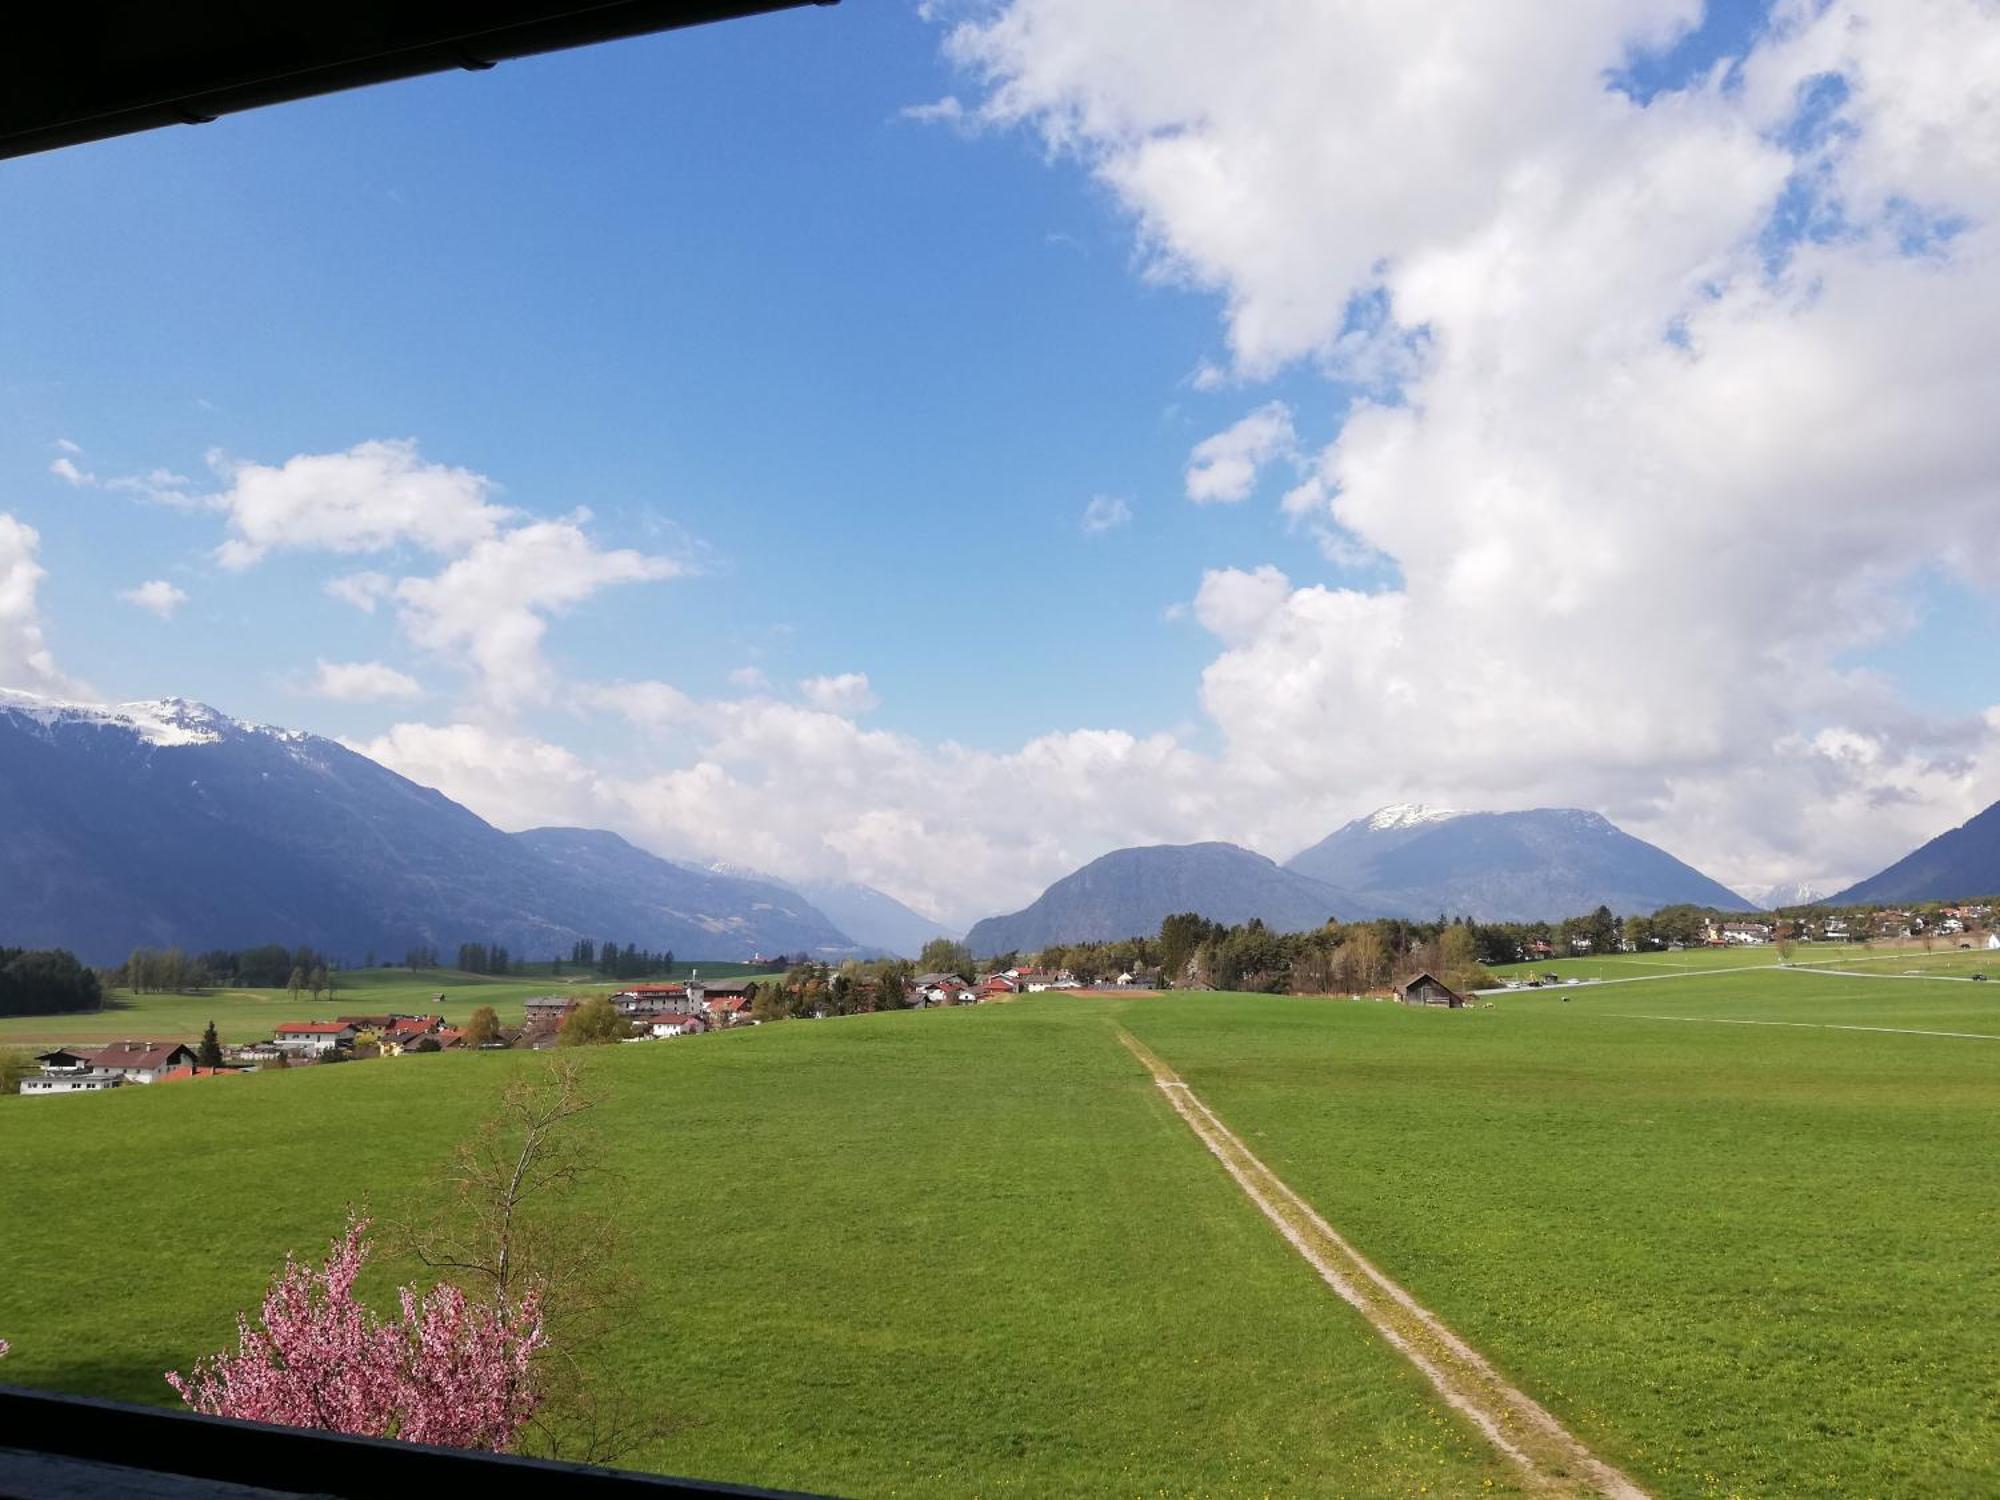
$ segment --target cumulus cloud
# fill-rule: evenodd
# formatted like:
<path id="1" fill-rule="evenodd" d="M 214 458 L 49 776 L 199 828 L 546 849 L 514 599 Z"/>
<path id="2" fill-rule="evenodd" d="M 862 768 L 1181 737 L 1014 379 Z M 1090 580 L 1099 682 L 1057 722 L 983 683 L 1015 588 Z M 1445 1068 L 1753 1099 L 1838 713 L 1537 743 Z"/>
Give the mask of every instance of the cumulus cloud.
<path id="1" fill-rule="evenodd" d="M 548 700 L 553 676 L 541 648 L 550 617 L 574 607 L 606 587 L 622 583 L 673 578 L 684 570 L 675 560 L 626 549 L 602 549 L 584 532 L 585 513 L 566 518 L 526 524 L 479 541 L 435 576 L 405 578 L 395 587 L 399 624 L 412 643 L 467 667 L 476 675 L 483 698 L 491 706 L 505 711 Z"/>
<path id="2" fill-rule="evenodd" d="M 1985 335 L 2000 310 L 2000 18 L 1980 0 L 1783 0 L 1747 57 L 1643 98 L 1617 81 L 1634 57 L 1659 52 L 1700 20 L 1695 0 L 1542 8 L 1482 4 L 1162 6 L 1139 37 L 1116 0 L 1015 0 L 951 32 L 949 50 L 984 86 L 980 118 L 1025 127 L 1096 175 L 1131 213 L 1153 275 L 1218 293 L 1237 381 L 1255 381 L 1301 361 L 1342 383 L 1327 399 L 1338 435 L 1310 454 L 1283 507 L 1343 567 L 1375 563 L 1390 581 L 1372 590 L 1223 569 L 1204 580 L 1195 608 L 1222 645 L 1201 686 L 1233 773 L 1310 802 L 1344 787 L 1358 804 L 1412 795 L 1466 805 L 1593 804 L 1736 879 L 1857 874 L 2000 793 L 1994 716 L 1931 721 L 1843 662 L 1906 627 L 1917 579 L 1991 589 L 1978 554 L 2000 508 L 2000 451 L 1988 415 L 2000 399 L 2000 358 Z M 1239 502 L 1298 439 L 1275 401 L 1195 449 L 1187 474 L 1191 499 Z"/>
<path id="3" fill-rule="evenodd" d="M 225 569 L 248 570 L 276 551 L 313 551 L 345 555 L 415 550 L 443 560 L 435 573 L 400 576 L 371 568 L 338 575 L 322 585 L 326 594 L 367 614 L 390 604 L 406 641 L 472 676 L 477 701 L 487 710 L 505 713 L 549 701 L 554 677 L 542 647 L 550 621 L 609 586 L 681 576 L 687 566 L 674 558 L 600 546 L 586 530 L 591 517 L 583 508 L 556 519 L 536 520 L 494 501 L 495 485 L 484 474 L 423 459 L 414 441 L 372 440 L 335 453 L 301 454 L 275 465 L 211 457 L 229 487 L 199 503 L 226 516 L 231 534 L 215 552 Z M 328 696 L 408 696 L 419 689 L 407 676 L 395 685 L 371 662 L 327 676 L 324 662 L 314 688 Z"/>
<path id="4" fill-rule="evenodd" d="M 360 703 L 408 700 L 422 696 L 422 686 L 416 679 L 382 662 L 329 662 L 321 659 L 305 691 L 310 695 L 341 702 Z"/>
<path id="5" fill-rule="evenodd" d="M 999 905 L 1023 905 L 1048 879 L 1117 842 L 1217 835 L 1232 820 L 1221 806 L 1210 764 L 1166 735 L 1136 736 L 1120 731 L 1080 731 L 1041 737 L 1012 753 L 994 754 L 863 728 L 844 715 L 764 697 L 706 703 L 696 722 L 703 738 L 686 764 L 648 774 L 601 772 L 560 747 L 472 725 L 402 725 L 354 748 L 512 828 L 562 820 L 615 828 L 646 847 L 683 857 L 721 858 L 801 879 L 860 880 L 954 921 L 967 922 Z M 952 851 L 948 860 L 922 856 L 940 848 Z"/>
<path id="6" fill-rule="evenodd" d="M 471 470 L 425 461 L 411 440 L 373 440 L 338 453 L 297 455 L 277 467 L 218 456 L 213 460 L 228 486 L 208 502 L 226 514 L 231 535 L 216 552 L 218 562 L 237 571 L 256 564 L 272 551 L 290 549 L 358 553 L 382 551 L 406 543 L 432 552 L 455 553 L 492 538 L 514 512 L 493 502 L 491 481 Z"/>
<path id="7" fill-rule="evenodd" d="M 0 686 L 45 692 L 68 692 L 78 686 L 60 672 L 44 636 L 37 595 L 47 571 L 38 563 L 39 535 L 36 530 L 8 513 L 0 512 Z"/>
<path id="8" fill-rule="evenodd" d="M 873 690 L 866 674 L 851 672 L 834 675 L 817 676 L 800 680 L 799 687 L 801 694 L 809 705 L 826 713 L 851 717 L 877 707 L 880 700 Z"/>
<path id="9" fill-rule="evenodd" d="M 179 608 L 186 603 L 189 597 L 184 590 L 166 580 L 149 580 L 117 594 L 120 600 L 151 612 L 163 620 L 170 619 Z"/>
<path id="10" fill-rule="evenodd" d="M 1081 528 L 1086 535 L 1098 535 L 1125 525 L 1131 521 L 1133 513 L 1130 504 L 1122 497 L 1111 495 L 1097 495 L 1086 504 L 1081 521 Z"/>
<path id="11" fill-rule="evenodd" d="M 48 471 L 72 486 L 81 487 L 95 484 L 95 476 L 81 469 L 66 452 L 52 461 Z"/>
<path id="12" fill-rule="evenodd" d="M 1254 489 L 1260 472 L 1272 460 L 1296 453 L 1296 441 L 1290 408 L 1281 402 L 1270 402 L 1245 416 L 1231 427 L 1199 443 L 1190 454 L 1185 479 L 1186 495 L 1196 503 L 1236 503 L 1248 499 Z"/>

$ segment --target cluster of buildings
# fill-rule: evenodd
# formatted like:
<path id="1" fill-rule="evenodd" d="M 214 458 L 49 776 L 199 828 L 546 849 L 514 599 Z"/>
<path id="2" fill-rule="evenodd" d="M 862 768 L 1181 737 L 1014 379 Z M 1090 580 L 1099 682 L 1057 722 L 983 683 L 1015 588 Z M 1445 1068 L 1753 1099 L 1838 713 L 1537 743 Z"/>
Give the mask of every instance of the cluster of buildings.
<path id="1" fill-rule="evenodd" d="M 62 1048 L 37 1056 L 42 1073 L 22 1079 L 18 1092 L 29 1096 L 97 1092 L 132 1084 L 143 1084 L 209 1075 L 217 1070 L 197 1067 L 196 1051 L 184 1044 L 129 1040 L 100 1045 Z"/>
<path id="2" fill-rule="evenodd" d="M 609 997 L 611 1004 L 635 1029 L 635 1040 L 661 1039 L 741 1024 L 756 1024 L 750 1010 L 758 989 L 755 980 L 701 980 L 693 977 L 689 981 L 636 984 Z M 547 995 L 526 1000 L 521 1044 L 531 1046 L 552 1045 L 564 1019 L 582 1002 L 574 995 Z"/>
<path id="3" fill-rule="evenodd" d="M 30 1096 L 99 1092 L 118 1087 L 213 1077 L 230 1077 L 278 1063 L 289 1065 L 323 1062 L 330 1056 L 396 1056 L 408 1052 L 431 1052 L 464 1045 L 463 1032 L 446 1025 L 442 1016 L 388 1014 L 340 1017 L 332 1021 L 301 1021 L 279 1024 L 271 1039 L 225 1049 L 229 1067 L 201 1067 L 196 1050 L 185 1043 L 127 1040 L 99 1045 L 65 1047 L 37 1055 L 41 1073 L 22 1079 L 18 1092 Z"/>

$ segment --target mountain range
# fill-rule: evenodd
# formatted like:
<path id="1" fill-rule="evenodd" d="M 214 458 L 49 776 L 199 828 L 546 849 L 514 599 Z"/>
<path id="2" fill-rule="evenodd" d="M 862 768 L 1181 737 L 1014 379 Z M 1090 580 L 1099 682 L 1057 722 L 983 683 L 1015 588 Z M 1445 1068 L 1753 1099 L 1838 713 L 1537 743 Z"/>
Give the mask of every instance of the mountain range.
<path id="1" fill-rule="evenodd" d="M 102 708 L 0 690 L 0 922 L 8 943 L 68 947 L 90 962 L 115 961 L 135 946 L 236 947 L 272 941 L 307 943 L 351 963 L 371 952 L 393 959 L 420 942 L 448 952 L 465 940 L 505 945 L 516 957 L 551 958 L 584 937 L 722 960 L 783 951 L 847 957 L 858 945 L 804 897 L 788 887 L 695 870 L 646 854 L 612 833 L 577 829 L 499 830 L 433 789 L 424 788 L 327 738 L 239 721 L 180 698 Z"/>
<path id="2" fill-rule="evenodd" d="M 1287 868 L 1347 890 L 1369 915 L 1429 919 L 1441 913 L 1484 921 L 1555 921 L 1606 905 L 1615 913 L 1649 912 L 1678 903 L 1749 910 L 1751 902 L 1663 850 L 1624 832 L 1597 813 L 1571 808 L 1507 812 L 1463 812 L 1400 804 L 1351 822 L 1285 862 Z"/>
<path id="3" fill-rule="evenodd" d="M 1157 932 L 1164 917 L 1191 910 L 1220 923 L 1237 924 L 1256 917 L 1279 931 L 1302 931 L 1361 914 L 1362 908 L 1351 896 L 1314 878 L 1283 867 L 1264 856 L 1229 843 L 1206 843 L 1121 849 L 1105 855 L 1051 885 L 1032 905 L 1012 914 L 987 918 L 974 925 L 964 940 L 976 956 L 1033 951 L 1052 944 L 1113 940 Z"/>
<path id="4" fill-rule="evenodd" d="M 2000 803 L 1996 803 L 1955 829 L 1940 834 L 1894 864 L 1830 898 L 1833 905 L 1956 899 L 2000 895 Z"/>

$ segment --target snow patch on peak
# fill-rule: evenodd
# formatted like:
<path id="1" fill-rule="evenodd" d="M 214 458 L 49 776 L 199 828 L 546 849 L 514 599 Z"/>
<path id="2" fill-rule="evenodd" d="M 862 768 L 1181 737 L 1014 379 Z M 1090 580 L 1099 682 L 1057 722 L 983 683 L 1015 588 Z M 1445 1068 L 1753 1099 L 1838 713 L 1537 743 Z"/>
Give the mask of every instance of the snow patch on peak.
<path id="1" fill-rule="evenodd" d="M 129 702 L 115 705 L 85 703 L 62 700 L 20 690 L 0 689 L 0 712 L 28 719 L 47 729 L 74 724 L 126 730 L 144 742 L 161 747 L 218 743 L 229 731 L 256 732 L 259 727 L 234 720 L 207 705 L 177 697 Z"/>
<path id="2" fill-rule="evenodd" d="M 1456 809 L 1430 807 L 1420 803 L 1398 803 L 1378 809 L 1366 819 L 1366 825 L 1372 832 L 1446 821 L 1461 816 L 1462 812 Z"/>

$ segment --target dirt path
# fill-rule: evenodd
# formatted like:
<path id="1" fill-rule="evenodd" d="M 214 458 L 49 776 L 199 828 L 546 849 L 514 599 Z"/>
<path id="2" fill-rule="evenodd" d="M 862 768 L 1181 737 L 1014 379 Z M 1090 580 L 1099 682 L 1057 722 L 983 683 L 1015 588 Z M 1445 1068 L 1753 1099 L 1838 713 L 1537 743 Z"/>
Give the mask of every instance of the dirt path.
<path id="1" fill-rule="evenodd" d="M 1537 1402 L 1507 1381 L 1474 1349 L 1369 1262 L 1247 1148 L 1165 1063 L 1121 1026 L 1118 1037 L 1149 1072 L 1168 1101 L 1267 1218 L 1338 1295 L 1358 1310 L 1379 1333 L 1425 1375 L 1449 1405 L 1464 1415 L 1522 1472 L 1531 1490 L 1548 1495 L 1613 1497 L 1617 1500 L 1646 1500 L 1645 1493 L 1629 1478 L 1594 1455 Z"/>

